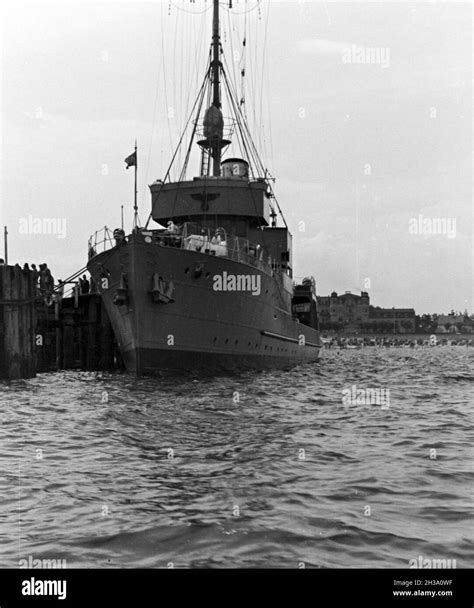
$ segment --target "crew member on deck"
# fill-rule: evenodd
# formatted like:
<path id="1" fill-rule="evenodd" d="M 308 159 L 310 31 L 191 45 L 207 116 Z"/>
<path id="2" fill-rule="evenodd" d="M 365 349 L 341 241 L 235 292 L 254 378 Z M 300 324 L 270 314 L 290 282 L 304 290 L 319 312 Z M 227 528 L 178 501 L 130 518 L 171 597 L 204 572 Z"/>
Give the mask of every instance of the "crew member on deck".
<path id="1" fill-rule="evenodd" d="M 35 287 L 36 288 L 38 284 L 39 271 L 38 270 L 36 266 L 37 265 L 33 263 L 32 265 L 31 263 L 31 268 L 33 272 L 33 280 Z"/>
<path id="2" fill-rule="evenodd" d="M 165 245 L 172 247 L 179 247 L 181 240 L 180 234 L 180 230 L 177 225 L 175 225 L 173 221 L 169 220 L 167 224 L 166 230 L 164 231 L 165 239 Z"/>
<path id="3" fill-rule="evenodd" d="M 214 236 L 212 237 L 211 244 L 215 245 L 221 243 L 223 239 L 222 240 L 222 235 L 220 230 L 218 228 L 215 232 Z"/>
<path id="4" fill-rule="evenodd" d="M 81 295 L 86 295 L 89 293 L 90 285 L 89 281 L 87 279 L 86 275 L 83 275 L 82 280 L 80 278 L 80 291 Z"/>
<path id="5" fill-rule="evenodd" d="M 125 233 L 123 229 L 118 229 L 118 228 L 114 230 L 113 235 L 115 241 L 117 247 L 126 243 L 125 234 Z"/>

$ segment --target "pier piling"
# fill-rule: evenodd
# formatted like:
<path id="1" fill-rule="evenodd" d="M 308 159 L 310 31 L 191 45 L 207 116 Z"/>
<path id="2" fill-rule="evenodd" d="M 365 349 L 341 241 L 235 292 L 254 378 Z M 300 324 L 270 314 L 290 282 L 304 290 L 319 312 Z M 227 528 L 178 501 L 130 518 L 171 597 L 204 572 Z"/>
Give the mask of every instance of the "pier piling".
<path id="1" fill-rule="evenodd" d="M 38 332 L 43 335 L 43 346 L 37 346 L 38 354 L 38 361 L 42 361 L 42 367 L 40 371 L 52 371 L 60 369 L 72 369 L 90 371 L 112 371 L 116 369 L 122 369 L 121 364 L 115 357 L 116 347 L 115 337 L 106 311 L 99 294 L 90 294 L 82 295 L 75 289 L 72 297 L 62 299 L 49 306 L 43 302 L 38 304 Z"/>
<path id="2" fill-rule="evenodd" d="M 38 373 L 69 369 L 92 371 L 112 371 L 123 367 L 108 315 L 99 294 L 80 294 L 78 287 L 74 289 L 71 297 L 63 298 L 53 293 L 46 297 L 38 292 L 33 271 L 16 266 L 0 265 L 0 379 L 7 380 L 33 377 Z"/>
<path id="3" fill-rule="evenodd" d="M 14 266 L 0 265 L 0 378 L 9 380 L 34 377 L 36 373 L 36 358 L 35 335 L 36 319 L 34 273 L 30 270 L 22 270 L 18 264 Z"/>

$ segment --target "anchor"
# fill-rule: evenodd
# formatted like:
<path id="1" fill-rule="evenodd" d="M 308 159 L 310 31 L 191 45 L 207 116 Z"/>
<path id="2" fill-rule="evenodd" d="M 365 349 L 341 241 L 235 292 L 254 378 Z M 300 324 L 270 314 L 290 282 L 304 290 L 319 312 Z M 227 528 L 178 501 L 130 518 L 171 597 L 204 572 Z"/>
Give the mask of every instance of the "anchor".
<path id="1" fill-rule="evenodd" d="M 113 300 L 113 304 L 120 306 L 126 305 L 128 302 L 128 290 L 126 284 L 125 276 L 122 273 L 119 287 L 116 289 Z"/>
<path id="2" fill-rule="evenodd" d="M 174 288 L 174 286 L 172 281 L 167 282 L 163 280 L 163 278 L 156 273 L 153 276 L 153 287 L 151 291 L 153 302 L 158 303 L 170 303 L 175 301 L 171 298 Z"/>

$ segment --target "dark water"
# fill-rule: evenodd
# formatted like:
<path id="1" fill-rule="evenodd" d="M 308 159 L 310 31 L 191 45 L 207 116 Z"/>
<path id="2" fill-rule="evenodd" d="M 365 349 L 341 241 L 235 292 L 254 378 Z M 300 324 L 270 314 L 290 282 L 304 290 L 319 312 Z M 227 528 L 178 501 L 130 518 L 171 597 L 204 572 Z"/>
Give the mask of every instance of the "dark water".
<path id="1" fill-rule="evenodd" d="M 372 349 L 324 352 L 318 366 L 302 366 L 290 372 L 247 373 L 238 377 L 137 379 L 122 375 L 67 372 L 41 375 L 35 379 L 0 385 L 0 567 L 18 567 L 20 559 L 66 559 L 68 567 L 300 567 L 408 567 L 410 558 L 455 559 L 458 568 L 474 566 L 472 529 L 474 348 L 440 347 L 431 349 Z M 342 404 L 343 390 L 352 386 L 390 390 L 390 405 Z"/>

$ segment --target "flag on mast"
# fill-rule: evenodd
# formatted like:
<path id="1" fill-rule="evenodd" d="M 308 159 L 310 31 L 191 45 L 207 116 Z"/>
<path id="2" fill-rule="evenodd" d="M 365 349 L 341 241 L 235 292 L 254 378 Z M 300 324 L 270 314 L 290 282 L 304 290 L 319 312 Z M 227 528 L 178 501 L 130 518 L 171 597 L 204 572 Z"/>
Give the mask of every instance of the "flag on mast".
<path id="1" fill-rule="evenodd" d="M 123 160 L 127 164 L 126 169 L 127 169 L 132 166 L 137 166 L 137 153 L 136 151 Z"/>

